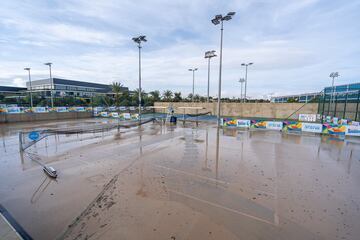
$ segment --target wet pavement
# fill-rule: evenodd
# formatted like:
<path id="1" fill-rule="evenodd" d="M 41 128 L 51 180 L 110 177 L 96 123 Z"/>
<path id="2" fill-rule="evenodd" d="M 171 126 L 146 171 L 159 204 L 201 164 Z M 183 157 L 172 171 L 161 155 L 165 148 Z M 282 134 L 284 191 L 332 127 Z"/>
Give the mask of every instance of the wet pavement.
<path id="1" fill-rule="evenodd" d="M 103 124 L 110 120 L 91 119 L 87 120 L 49 123 L 0 125 L 0 202 L 27 232 L 35 239 L 360 239 L 360 193 L 358 189 L 360 182 L 360 139 L 350 138 L 344 141 L 326 136 L 284 134 L 273 131 L 248 131 L 233 129 L 217 129 L 214 125 L 202 123 L 197 127 L 194 123 L 180 124 L 176 127 L 150 123 L 138 128 L 125 128 L 104 133 L 93 133 L 69 135 L 49 136 L 26 150 L 26 154 L 20 154 L 18 131 L 49 128 L 86 126 Z M 59 176 L 55 181 L 47 177 L 39 164 L 29 158 L 29 154 L 37 156 L 41 162 L 55 168 Z"/>

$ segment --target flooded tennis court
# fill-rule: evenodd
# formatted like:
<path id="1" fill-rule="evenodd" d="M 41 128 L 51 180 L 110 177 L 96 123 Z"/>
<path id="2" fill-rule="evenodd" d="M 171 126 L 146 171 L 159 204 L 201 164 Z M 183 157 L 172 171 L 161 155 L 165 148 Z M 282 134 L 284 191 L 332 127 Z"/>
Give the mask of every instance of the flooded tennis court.
<path id="1" fill-rule="evenodd" d="M 213 123 L 189 123 L 170 126 L 158 122 L 145 124 L 140 127 L 122 128 L 99 134 L 91 133 L 48 136 L 26 150 L 26 154 L 19 154 L 19 130 L 76 127 L 106 124 L 112 120 L 98 119 L 61 122 L 1 125 L 0 136 L 0 203 L 33 239 L 181 239 L 360 239 L 360 140 L 355 138 L 337 139 L 329 136 L 285 134 L 275 131 L 228 129 L 218 129 Z M 58 178 L 54 180 L 45 175 L 41 166 L 30 157 L 37 156 L 38 160 L 55 168 L 58 172 Z"/>

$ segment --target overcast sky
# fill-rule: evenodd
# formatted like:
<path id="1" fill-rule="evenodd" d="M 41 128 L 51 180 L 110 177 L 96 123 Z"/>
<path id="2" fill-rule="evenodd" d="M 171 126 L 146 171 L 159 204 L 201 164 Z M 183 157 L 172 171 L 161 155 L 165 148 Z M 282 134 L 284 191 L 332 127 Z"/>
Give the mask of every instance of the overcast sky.
<path id="1" fill-rule="evenodd" d="M 24 67 L 32 67 L 32 79 L 48 78 L 48 68 L 42 64 L 49 61 L 53 63 L 53 75 L 57 77 L 109 84 L 116 80 L 133 89 L 138 87 L 138 62 L 137 48 L 131 38 L 140 34 L 146 35 L 148 40 L 143 47 L 143 87 L 145 91 L 169 89 L 173 91 L 181 91 L 185 96 L 192 91 L 192 75 L 187 68 L 196 67 L 200 68 L 195 77 L 195 92 L 205 96 L 207 87 L 207 63 L 204 57 L 204 51 L 215 49 L 219 53 L 220 37 L 220 27 L 212 24 L 210 20 L 215 14 L 225 14 L 230 11 L 237 12 L 232 21 L 224 23 L 223 78 L 223 96 L 240 96 L 239 78 L 244 76 L 243 62 L 255 62 L 248 72 L 248 94 L 253 97 L 260 97 L 271 94 L 275 95 L 319 91 L 331 83 L 329 73 L 337 70 L 341 76 L 335 82 L 339 84 L 360 82 L 360 0 L 239 0 L 235 1 L 173 0 L 149 0 L 145 1 L 123 0 L 47 0 L 22 0 L 0 0 L 0 85 L 25 86 L 27 76 Z M 211 76 L 211 95 L 216 96 L 219 64 L 219 58 L 213 58 Z"/>

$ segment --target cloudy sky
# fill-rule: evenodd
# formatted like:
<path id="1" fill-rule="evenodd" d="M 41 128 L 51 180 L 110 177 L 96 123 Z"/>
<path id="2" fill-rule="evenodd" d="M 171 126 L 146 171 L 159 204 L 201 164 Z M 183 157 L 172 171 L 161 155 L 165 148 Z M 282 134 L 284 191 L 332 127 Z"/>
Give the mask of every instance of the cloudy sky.
<path id="1" fill-rule="evenodd" d="M 169 89 L 173 91 L 181 91 L 185 96 L 192 91 L 192 75 L 187 68 L 196 67 L 200 68 L 195 77 L 195 92 L 205 96 L 207 85 L 207 63 L 204 57 L 204 52 L 213 49 L 219 52 L 220 34 L 220 27 L 212 25 L 210 19 L 216 14 L 225 14 L 230 11 L 236 11 L 234 19 L 225 23 L 224 30 L 223 73 L 223 95 L 240 97 L 240 86 L 238 79 L 244 76 L 243 62 L 255 62 L 248 72 L 248 94 L 253 97 L 260 97 L 271 94 L 275 95 L 319 91 L 330 83 L 329 72 L 338 71 L 341 76 L 335 81 L 339 84 L 360 82 L 360 0 L 354 0 L 218 0 L 149 0 L 145 1 L 123 0 L 21 0 L 0 0 L 0 85 L 11 85 L 24 86 L 27 76 L 24 67 L 32 67 L 32 79 L 48 78 L 48 68 L 42 64 L 49 61 L 53 63 L 53 75 L 57 77 L 103 83 L 119 81 L 132 89 L 136 88 L 138 83 L 137 48 L 131 38 L 140 34 L 146 35 L 148 40 L 143 47 L 143 88 L 147 91 Z M 213 58 L 211 76 L 211 95 L 216 96 L 219 64 L 219 58 Z"/>

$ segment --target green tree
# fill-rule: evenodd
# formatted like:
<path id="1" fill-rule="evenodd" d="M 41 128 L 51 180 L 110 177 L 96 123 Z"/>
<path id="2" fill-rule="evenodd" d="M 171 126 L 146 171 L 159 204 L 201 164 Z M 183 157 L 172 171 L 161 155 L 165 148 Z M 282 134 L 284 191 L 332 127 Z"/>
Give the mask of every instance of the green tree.
<path id="1" fill-rule="evenodd" d="M 174 92 L 174 100 L 175 102 L 179 102 L 183 100 L 182 99 L 181 92 Z"/>
<path id="2" fill-rule="evenodd" d="M 154 91 L 152 91 L 148 94 L 150 94 L 152 99 L 154 102 L 159 101 L 161 100 L 160 95 L 160 91 L 156 90 Z"/>
<path id="3" fill-rule="evenodd" d="M 171 90 L 165 90 L 163 93 L 163 100 L 166 101 L 172 101 L 173 94 Z"/>
<path id="4" fill-rule="evenodd" d="M 115 93 L 115 104 L 118 108 L 119 106 L 120 98 L 119 98 L 121 91 L 121 90 L 123 86 L 120 82 L 114 82 L 111 84 L 112 92 Z"/>

